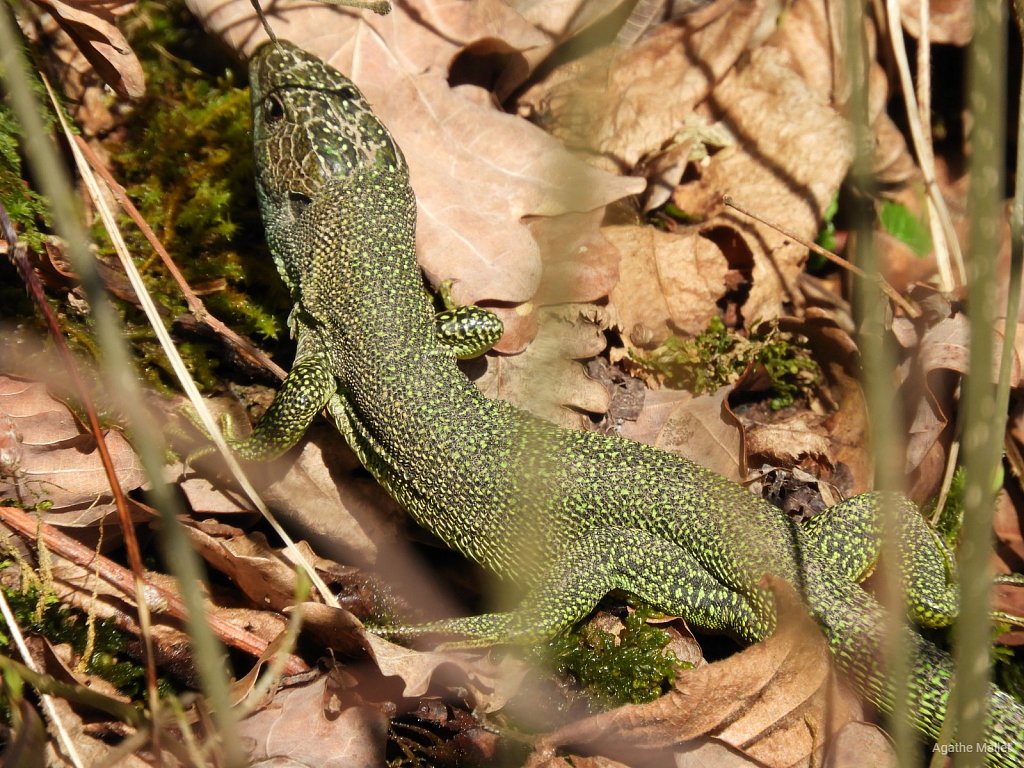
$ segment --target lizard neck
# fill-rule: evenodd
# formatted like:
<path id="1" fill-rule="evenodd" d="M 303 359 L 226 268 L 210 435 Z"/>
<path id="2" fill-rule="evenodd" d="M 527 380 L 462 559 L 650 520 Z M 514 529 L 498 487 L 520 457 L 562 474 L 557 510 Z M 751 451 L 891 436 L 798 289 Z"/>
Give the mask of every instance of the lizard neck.
<path id="1" fill-rule="evenodd" d="M 503 531 L 500 525 L 474 529 L 449 511 L 467 506 L 473 494 L 491 498 L 511 491 L 499 465 L 509 461 L 509 442 L 516 429 L 510 406 L 485 399 L 458 369 L 453 351 L 436 338 L 433 310 L 424 291 L 415 255 L 415 204 L 410 188 L 399 178 L 357 172 L 313 200 L 302 213 L 288 244 L 301 256 L 300 290 L 296 316 L 328 363 L 338 383 L 338 397 L 330 406 L 342 432 L 365 466 L 409 512 L 451 546 L 479 560 L 478 548 Z"/>

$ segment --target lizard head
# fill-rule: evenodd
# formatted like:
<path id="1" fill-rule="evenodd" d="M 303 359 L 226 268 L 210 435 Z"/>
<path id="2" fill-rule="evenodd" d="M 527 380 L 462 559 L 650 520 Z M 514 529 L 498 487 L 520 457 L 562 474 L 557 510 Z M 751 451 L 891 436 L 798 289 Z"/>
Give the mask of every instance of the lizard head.
<path id="1" fill-rule="evenodd" d="M 402 152 L 354 83 L 332 67 L 291 43 L 279 41 L 264 44 L 249 62 L 257 191 L 271 247 L 283 277 L 292 289 L 296 288 L 295 275 L 289 275 L 289 265 L 273 242 L 286 243 L 289 228 L 324 187 L 361 169 L 387 173 L 408 174 Z"/>

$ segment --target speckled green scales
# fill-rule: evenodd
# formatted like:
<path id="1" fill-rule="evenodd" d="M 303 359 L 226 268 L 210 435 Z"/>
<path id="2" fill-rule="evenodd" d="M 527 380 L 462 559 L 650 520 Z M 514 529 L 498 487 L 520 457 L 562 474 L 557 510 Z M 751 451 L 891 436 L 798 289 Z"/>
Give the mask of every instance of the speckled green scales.
<path id="1" fill-rule="evenodd" d="M 352 83 L 339 73 L 288 43 L 261 48 L 251 66 L 258 193 L 271 251 L 296 303 L 289 322 L 298 343 L 295 365 L 269 412 L 239 450 L 250 457 L 277 454 L 294 444 L 325 405 L 363 464 L 423 527 L 481 565 L 524 586 L 527 594 L 519 611 L 457 619 L 401 631 L 446 631 L 478 643 L 550 637 L 586 615 L 609 590 L 622 589 L 704 628 L 727 630 L 750 642 L 765 638 L 775 627 L 773 596 L 759 585 L 767 572 L 784 578 L 799 589 L 843 668 L 883 709 L 896 709 L 880 660 L 885 617 L 878 603 L 857 584 L 877 560 L 880 497 L 865 494 L 838 505 L 804 526 L 795 525 L 784 513 L 716 474 L 680 457 L 616 437 L 560 429 L 501 402 L 485 399 L 455 365 L 465 337 L 478 348 L 493 342 L 490 335 L 478 344 L 472 326 L 482 317 L 470 311 L 468 323 L 445 331 L 423 289 L 415 254 L 415 203 L 403 154 Z M 958 606 L 950 556 L 910 503 L 893 498 L 900 511 L 900 548 L 909 564 L 904 581 L 909 611 L 919 623 L 940 627 L 954 619 Z M 924 732 L 936 737 L 941 727 L 953 669 L 949 658 L 910 629 L 904 630 L 915 659 L 907 715 Z M 1024 709 L 993 686 L 990 697 L 989 741 L 1014 747 L 990 754 L 992 765 L 1024 764 Z"/>

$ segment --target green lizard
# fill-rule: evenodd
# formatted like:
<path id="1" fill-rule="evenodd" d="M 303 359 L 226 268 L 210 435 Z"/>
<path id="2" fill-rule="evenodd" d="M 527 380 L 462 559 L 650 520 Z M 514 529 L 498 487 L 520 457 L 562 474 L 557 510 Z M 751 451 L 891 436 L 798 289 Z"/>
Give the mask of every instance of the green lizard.
<path id="1" fill-rule="evenodd" d="M 562 429 L 481 394 L 456 367 L 462 333 L 441 328 L 426 294 L 415 258 L 415 202 L 402 152 L 352 82 L 311 55 L 283 41 L 263 46 L 250 63 L 258 194 L 270 249 L 295 303 L 288 323 L 297 341 L 295 364 L 270 409 L 238 451 L 249 458 L 267 458 L 289 449 L 325 405 L 362 463 L 415 520 L 451 547 L 527 591 L 520 610 L 449 620 L 418 628 L 462 634 L 473 645 L 551 637 L 585 616 L 608 591 L 621 588 L 700 627 L 728 631 L 749 642 L 765 639 L 775 628 L 775 600 L 760 582 L 767 572 L 786 579 L 800 590 L 844 671 L 884 710 L 899 710 L 880 660 L 886 616 L 878 603 L 857 584 L 877 561 L 880 497 L 866 494 L 841 503 L 802 527 L 745 489 L 679 456 L 621 438 Z M 899 542 L 909 567 L 903 581 L 909 613 L 921 625 L 942 626 L 954 620 L 958 607 L 951 557 L 911 503 L 893 498 L 900 511 Z M 923 732 L 937 738 L 945 711 L 953 670 L 950 658 L 910 629 L 903 630 L 914 656 L 907 715 Z M 994 685 L 990 691 L 988 736 L 992 766 L 1024 766 L 1024 709 Z M 474 324 L 484 316 L 470 307 L 464 317 Z"/>

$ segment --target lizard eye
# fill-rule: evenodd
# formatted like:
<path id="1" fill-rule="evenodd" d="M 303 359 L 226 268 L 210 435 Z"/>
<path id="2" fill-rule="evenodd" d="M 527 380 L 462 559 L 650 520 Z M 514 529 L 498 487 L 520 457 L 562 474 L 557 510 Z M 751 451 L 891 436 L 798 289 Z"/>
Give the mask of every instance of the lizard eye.
<path id="1" fill-rule="evenodd" d="M 337 92 L 342 101 L 349 101 L 357 99 L 359 94 L 354 86 L 344 86 Z"/>
<path id="2" fill-rule="evenodd" d="M 285 115 L 285 110 L 283 102 L 277 94 L 271 94 L 264 100 L 264 112 L 267 123 L 275 123 L 284 119 Z"/>

